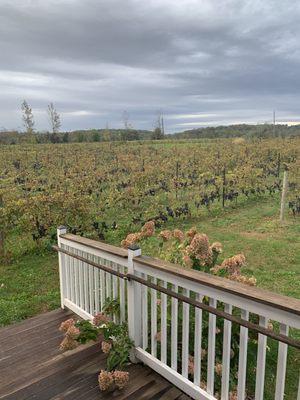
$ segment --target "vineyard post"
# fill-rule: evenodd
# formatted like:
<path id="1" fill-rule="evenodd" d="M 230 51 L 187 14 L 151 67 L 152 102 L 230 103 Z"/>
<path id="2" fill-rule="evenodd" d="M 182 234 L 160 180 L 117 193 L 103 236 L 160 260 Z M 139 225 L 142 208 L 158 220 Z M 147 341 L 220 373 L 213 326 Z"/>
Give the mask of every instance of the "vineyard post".
<path id="1" fill-rule="evenodd" d="M 176 200 L 178 196 L 178 186 L 179 170 L 179 163 L 177 160 L 176 165 Z"/>
<path id="2" fill-rule="evenodd" d="M 226 171 L 224 166 L 223 173 L 223 184 L 222 199 L 222 205 L 224 209 L 225 206 L 225 202 L 226 186 Z"/>
<path id="3" fill-rule="evenodd" d="M 285 203 L 286 195 L 288 187 L 288 173 L 286 169 L 284 172 L 283 178 L 283 182 L 281 199 L 280 216 L 280 222 L 282 223 L 284 220 L 284 215 Z"/>

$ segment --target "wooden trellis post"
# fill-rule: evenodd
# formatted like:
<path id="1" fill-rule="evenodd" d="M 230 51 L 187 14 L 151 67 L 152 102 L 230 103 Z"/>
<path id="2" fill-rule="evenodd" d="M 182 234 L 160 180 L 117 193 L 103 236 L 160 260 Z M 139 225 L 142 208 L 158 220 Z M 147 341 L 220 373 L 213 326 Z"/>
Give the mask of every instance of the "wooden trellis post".
<path id="1" fill-rule="evenodd" d="M 288 173 L 286 169 L 284 172 L 283 179 L 282 194 L 281 199 L 280 216 L 280 220 L 281 224 L 284 220 L 284 217 L 285 203 L 288 186 Z"/>

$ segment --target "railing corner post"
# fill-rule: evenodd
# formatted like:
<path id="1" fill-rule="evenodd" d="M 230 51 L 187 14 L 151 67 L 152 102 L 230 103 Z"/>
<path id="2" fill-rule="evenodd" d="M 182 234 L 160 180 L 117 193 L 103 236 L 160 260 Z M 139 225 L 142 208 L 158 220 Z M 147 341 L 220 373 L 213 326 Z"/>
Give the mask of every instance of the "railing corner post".
<path id="1" fill-rule="evenodd" d="M 60 290 L 61 304 L 61 308 L 64 309 L 65 288 L 66 284 L 64 277 L 65 277 L 65 258 L 63 254 L 59 252 L 58 254 L 59 262 L 59 270 Z M 59 226 L 57 229 L 57 241 L 58 247 L 61 247 L 61 240 L 60 236 L 67 233 L 67 228 L 64 226 Z"/>
<path id="2" fill-rule="evenodd" d="M 129 280 L 127 284 L 128 296 L 128 329 L 130 338 L 133 340 L 135 347 L 140 347 L 142 343 L 142 336 L 141 325 L 142 319 L 141 310 L 141 284 L 138 283 L 131 280 Z M 138 246 L 133 246 L 128 249 L 128 273 L 133 275 L 137 274 L 134 268 L 134 258 L 141 255 L 141 250 Z M 135 356 L 133 351 L 130 358 L 132 362 L 136 363 L 138 360 Z"/>

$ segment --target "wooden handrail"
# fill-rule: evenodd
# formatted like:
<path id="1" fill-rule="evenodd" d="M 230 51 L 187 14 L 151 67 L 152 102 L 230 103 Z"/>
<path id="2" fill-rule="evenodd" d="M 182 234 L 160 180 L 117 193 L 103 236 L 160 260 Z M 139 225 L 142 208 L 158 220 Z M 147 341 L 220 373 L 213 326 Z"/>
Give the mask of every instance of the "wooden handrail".
<path id="1" fill-rule="evenodd" d="M 127 258 L 128 256 L 128 252 L 126 249 L 115 246 L 102 242 L 72 234 L 67 233 L 67 234 L 60 235 L 60 237 L 76 243 L 84 245 L 88 247 L 103 251 L 123 258 Z"/>
<path id="2" fill-rule="evenodd" d="M 227 292 L 257 302 L 300 316 L 300 300 L 290 297 L 274 293 L 260 288 L 247 285 L 224 278 L 215 276 L 207 273 L 190 269 L 184 269 L 182 266 L 158 259 L 146 256 L 134 257 L 135 262 L 139 263 L 164 272 L 213 288 L 218 290 Z"/>

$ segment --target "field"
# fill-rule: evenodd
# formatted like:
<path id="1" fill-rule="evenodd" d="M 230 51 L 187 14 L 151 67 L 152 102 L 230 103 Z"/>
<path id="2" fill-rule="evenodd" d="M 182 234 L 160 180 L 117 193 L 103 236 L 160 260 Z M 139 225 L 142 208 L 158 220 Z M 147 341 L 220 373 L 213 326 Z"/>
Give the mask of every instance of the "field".
<path id="1" fill-rule="evenodd" d="M 4 325 L 44 310 L 57 307 L 59 303 L 56 256 L 51 252 L 51 246 L 55 241 L 56 227 L 64 223 L 71 232 L 106 241 L 119 245 L 127 233 L 137 231 L 146 220 L 156 220 L 157 229 L 177 228 L 184 229 L 195 226 L 213 241 L 220 241 L 223 245 L 225 258 L 242 251 L 246 256 L 247 265 L 242 272 L 246 275 L 254 275 L 259 286 L 284 294 L 296 297 L 300 295 L 299 273 L 300 255 L 298 240 L 300 230 L 297 209 L 299 198 L 299 183 L 297 154 L 300 140 L 295 139 L 241 140 L 233 139 L 192 141 L 116 143 L 4 146 L 0 147 L 1 157 L 1 226 L 3 239 L 0 291 L 0 324 Z M 282 175 L 284 167 L 289 167 L 289 188 L 285 224 L 279 224 L 280 195 Z M 157 255 L 157 243 L 153 240 L 143 245 L 144 254 Z"/>

